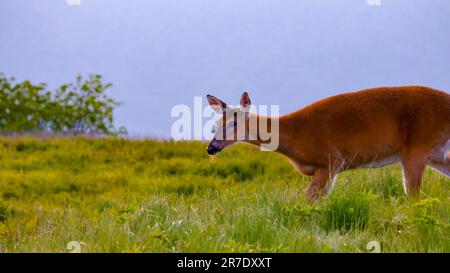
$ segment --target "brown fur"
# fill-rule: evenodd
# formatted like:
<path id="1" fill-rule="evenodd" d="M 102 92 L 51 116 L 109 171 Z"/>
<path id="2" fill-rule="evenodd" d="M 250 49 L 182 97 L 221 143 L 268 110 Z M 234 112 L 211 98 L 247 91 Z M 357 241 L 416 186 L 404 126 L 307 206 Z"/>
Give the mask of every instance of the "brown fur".
<path id="1" fill-rule="evenodd" d="M 423 170 L 433 149 L 450 139 L 450 95 L 444 92 L 420 86 L 410 86 L 406 87 L 391 87 L 377 88 L 339 95 L 322 100 L 298 111 L 280 118 L 280 146 L 279 151 L 289 157 L 302 172 L 302 168 L 309 169 L 305 174 L 314 176 L 313 182 L 307 193 L 310 198 L 314 199 L 323 194 L 325 186 L 329 183 L 330 178 L 338 172 L 349 169 L 355 169 L 375 161 L 399 155 L 405 171 L 407 193 L 415 194 L 419 191 Z"/>
<path id="2" fill-rule="evenodd" d="M 408 195 L 416 195 L 420 190 L 423 172 L 426 164 L 434 164 L 444 170 L 444 175 L 450 173 L 450 160 L 440 150 L 450 139 L 450 97 L 448 93 L 421 86 L 406 86 L 404 87 L 382 87 L 338 95 L 317 102 L 305 108 L 279 118 L 280 132 L 280 143 L 277 151 L 287 156 L 296 168 L 304 174 L 313 176 L 312 182 L 307 191 L 307 196 L 313 200 L 325 194 L 330 187 L 331 181 L 336 174 L 345 170 L 367 167 L 372 163 L 391 158 L 393 162 L 386 162 L 387 165 L 400 161 L 404 170 L 405 190 Z M 261 143 L 257 140 L 248 142 L 258 145 Z"/>

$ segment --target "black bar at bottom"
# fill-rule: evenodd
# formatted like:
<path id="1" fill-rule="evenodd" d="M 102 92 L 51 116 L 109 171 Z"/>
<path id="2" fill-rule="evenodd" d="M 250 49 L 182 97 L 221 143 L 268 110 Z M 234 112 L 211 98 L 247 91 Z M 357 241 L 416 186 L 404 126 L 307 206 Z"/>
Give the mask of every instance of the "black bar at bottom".
<path id="1" fill-rule="evenodd" d="M 334 254 L 254 253 L 181 253 L 117 254 L 27 254 L 0 254 L 0 263 L 3 268 L 19 269 L 30 266 L 34 270 L 41 269 L 45 270 L 54 269 L 61 270 L 66 268 L 75 270 L 80 269 L 112 269 L 130 272 L 134 269 L 139 269 L 139 272 L 155 272 L 156 268 L 163 270 L 179 272 L 303 272 L 307 269 L 323 269 L 327 268 L 359 271 L 376 270 L 383 272 L 387 270 L 393 270 L 397 268 L 403 272 L 408 269 L 417 269 L 417 267 L 426 265 L 429 272 L 433 267 L 440 268 L 445 268 L 445 262 L 449 259 L 449 254 L 352 254 L 338 253 Z"/>

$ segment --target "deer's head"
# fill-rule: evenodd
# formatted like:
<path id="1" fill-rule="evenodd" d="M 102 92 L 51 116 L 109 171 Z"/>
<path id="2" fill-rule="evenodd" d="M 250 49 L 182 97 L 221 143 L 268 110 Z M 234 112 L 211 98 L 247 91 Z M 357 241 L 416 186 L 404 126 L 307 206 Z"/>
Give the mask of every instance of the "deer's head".
<path id="1" fill-rule="evenodd" d="M 249 132 L 248 125 L 249 116 L 248 114 L 250 107 L 250 99 L 247 92 L 244 92 L 241 97 L 240 102 L 240 108 L 235 108 L 229 107 L 225 102 L 211 95 L 207 95 L 207 98 L 210 105 L 216 112 L 223 116 L 218 120 L 213 129 L 214 137 L 208 146 L 207 151 L 209 155 L 214 155 L 229 146 L 241 140 L 245 140 L 248 136 Z"/>

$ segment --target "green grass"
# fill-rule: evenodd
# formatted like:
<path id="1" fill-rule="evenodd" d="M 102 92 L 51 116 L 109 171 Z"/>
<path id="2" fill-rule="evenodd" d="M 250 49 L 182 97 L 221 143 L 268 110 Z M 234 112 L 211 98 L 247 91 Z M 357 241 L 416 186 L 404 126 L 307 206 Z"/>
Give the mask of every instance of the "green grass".
<path id="1" fill-rule="evenodd" d="M 331 195 L 314 204 L 308 204 L 303 193 L 309 182 L 309 177 L 299 175 L 281 155 L 268 152 L 259 152 L 256 148 L 243 144 L 234 146 L 215 157 L 207 156 L 204 143 L 186 142 L 131 141 L 119 139 L 54 139 L 44 140 L 21 137 L 17 138 L 0 138 L 0 252 L 67 252 L 66 246 L 69 241 L 83 241 L 82 252 L 367 252 L 366 246 L 369 241 L 379 241 L 383 252 L 450 252 L 450 219 L 449 178 L 427 169 L 422 195 L 418 200 L 408 200 L 404 195 L 401 183 L 401 172 L 398 166 L 374 170 L 360 170 L 341 174 Z"/>

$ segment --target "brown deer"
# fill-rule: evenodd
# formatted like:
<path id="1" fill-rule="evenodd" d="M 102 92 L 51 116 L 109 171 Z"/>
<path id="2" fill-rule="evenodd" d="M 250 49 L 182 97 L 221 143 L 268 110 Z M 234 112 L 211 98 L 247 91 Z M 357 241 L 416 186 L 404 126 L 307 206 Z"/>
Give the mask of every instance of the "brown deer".
<path id="1" fill-rule="evenodd" d="M 260 139 L 260 133 L 251 133 L 249 122 L 252 118 L 257 120 L 257 129 L 261 126 L 263 120 L 268 122 L 268 130 L 272 130 L 270 124 L 274 121 L 278 122 L 279 144 L 276 151 L 286 156 L 299 171 L 312 177 L 312 181 L 306 192 L 308 198 L 314 200 L 330 191 L 338 173 L 353 169 L 382 167 L 400 162 L 403 172 L 403 184 L 406 195 L 416 196 L 420 190 L 424 168 L 428 165 L 450 178 L 450 95 L 445 92 L 421 86 L 406 86 L 404 87 L 383 87 L 342 94 L 325 99 L 292 113 L 278 117 L 263 117 L 248 111 L 250 99 L 247 93 L 243 93 L 240 101 L 241 109 L 232 109 L 224 102 L 213 96 L 207 96 L 210 105 L 223 116 L 217 126 L 214 139 L 210 143 L 207 149 L 208 154 L 213 155 L 240 140 L 259 146 L 268 141 Z M 235 118 L 225 118 L 236 113 L 245 115 L 244 122 L 237 122 Z M 237 130 L 242 130 L 246 133 L 244 139 L 237 139 Z M 234 136 L 230 139 L 222 136 L 226 134 Z"/>

